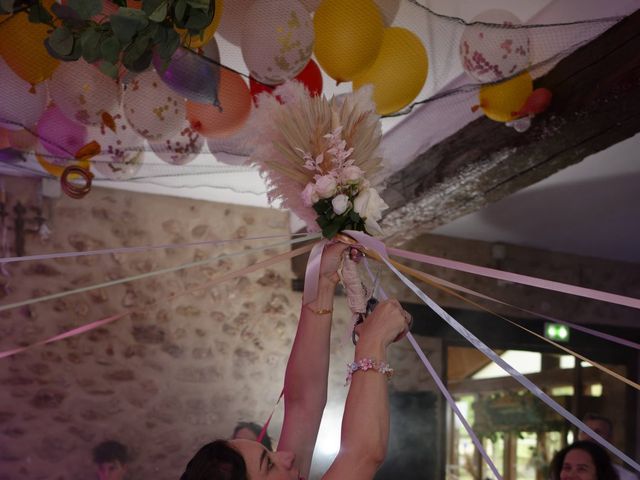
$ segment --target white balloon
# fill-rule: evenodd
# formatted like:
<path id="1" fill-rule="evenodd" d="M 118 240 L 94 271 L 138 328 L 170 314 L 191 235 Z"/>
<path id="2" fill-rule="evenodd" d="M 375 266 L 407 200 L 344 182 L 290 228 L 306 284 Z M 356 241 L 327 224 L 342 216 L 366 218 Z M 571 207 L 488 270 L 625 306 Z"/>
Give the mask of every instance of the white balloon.
<path id="1" fill-rule="evenodd" d="M 174 137 L 182 130 L 186 117 L 186 100 L 164 83 L 155 71 L 151 69 L 136 76 L 128 85 L 123 95 L 122 107 L 128 122 L 138 134 L 153 142 L 157 142 Z"/>
<path id="2" fill-rule="evenodd" d="M 183 165 L 188 163 L 195 159 L 202 150 L 204 145 L 204 139 L 187 123 L 179 134 L 172 139 L 168 139 L 161 143 L 149 143 L 150 147 L 155 154 L 162 160 L 170 164 L 177 165 Z"/>
<path id="3" fill-rule="evenodd" d="M 306 66 L 313 52 L 314 40 L 314 31 L 311 17 L 299 0 L 256 0 L 245 15 L 242 36 L 242 52 L 244 60 L 253 78 L 265 84 L 276 85 L 294 77 Z"/>
<path id="4" fill-rule="evenodd" d="M 144 149 L 144 139 L 137 134 L 126 122 L 122 113 L 117 113 L 113 118 L 115 125 L 115 132 L 104 125 L 89 128 L 88 141 L 94 140 L 101 145 L 101 153 L 91 160 L 93 167 L 105 177 L 114 180 L 126 180 L 136 175 L 142 165 Z"/>
<path id="5" fill-rule="evenodd" d="M 41 84 L 34 86 L 23 80 L 17 75 L 13 71 L 0 56 L 0 84 L 2 87 L 2 99 L 0 102 L 0 127 L 10 130 L 20 130 L 26 127 L 29 128 L 35 125 L 45 109 L 47 100 L 47 90 L 45 85 Z"/>
<path id="6" fill-rule="evenodd" d="M 49 87 L 51 98 L 65 115 L 73 120 L 86 125 L 100 125 L 103 111 L 113 116 L 118 111 L 120 103 L 120 87 L 117 82 L 100 72 L 98 68 L 81 59 L 73 62 L 62 62 L 54 72 L 49 82 Z"/>
<path id="7" fill-rule="evenodd" d="M 216 33 L 233 45 L 240 46 L 242 41 L 242 28 L 244 16 L 254 2 L 254 0 L 231 0 L 225 2 L 222 17 Z"/>
<path id="8" fill-rule="evenodd" d="M 470 25 L 465 28 L 459 46 L 459 53 L 463 68 L 471 77 L 481 82 L 491 82 L 509 77 L 527 68 L 530 62 L 530 52 L 529 37 L 527 29 L 501 28 L 497 25 L 513 26 L 521 24 L 520 20 L 514 15 L 508 11 L 495 9 L 484 12 L 473 19 L 475 21 L 496 24 L 496 26 L 488 25 Z"/>

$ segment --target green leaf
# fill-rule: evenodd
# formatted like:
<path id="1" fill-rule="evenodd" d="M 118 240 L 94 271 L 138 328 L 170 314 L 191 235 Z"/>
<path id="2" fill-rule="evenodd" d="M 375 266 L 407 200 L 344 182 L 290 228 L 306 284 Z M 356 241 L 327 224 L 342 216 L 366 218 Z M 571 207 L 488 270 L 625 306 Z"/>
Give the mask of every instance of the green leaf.
<path id="1" fill-rule="evenodd" d="M 207 11 L 209 10 L 214 0 L 187 0 L 188 5 L 196 9 Z"/>
<path id="2" fill-rule="evenodd" d="M 102 73 L 114 79 L 118 79 L 118 72 L 119 74 L 118 68 L 114 63 L 107 61 L 102 61 L 100 64 L 99 68 Z"/>
<path id="3" fill-rule="evenodd" d="M 186 21 L 185 15 L 187 10 L 187 0 L 178 0 L 174 7 L 174 15 L 175 21 L 178 26 L 183 27 Z"/>
<path id="4" fill-rule="evenodd" d="M 164 0 L 149 16 L 149 20 L 156 22 L 162 22 L 166 19 L 168 11 L 168 5 L 166 0 Z"/>
<path id="5" fill-rule="evenodd" d="M 102 58 L 101 45 L 102 36 L 101 32 L 94 28 L 90 27 L 82 33 L 80 39 L 82 50 L 82 56 L 87 62 L 92 63 Z"/>
<path id="6" fill-rule="evenodd" d="M 111 15 L 110 18 L 112 28 L 117 39 L 124 45 L 131 43 L 132 40 L 136 33 L 145 29 L 149 23 L 146 15 L 144 11 L 128 8 L 121 8 L 116 13 Z"/>
<path id="7" fill-rule="evenodd" d="M 170 28 L 166 28 L 166 38 L 162 43 L 158 43 L 157 47 L 157 51 L 161 58 L 166 61 L 170 60 L 180 44 L 180 37 L 174 29 Z"/>
<path id="8" fill-rule="evenodd" d="M 89 20 L 92 17 L 99 14 L 102 10 L 103 6 L 103 0 L 68 0 L 67 4 L 71 9 L 75 10 L 80 17 L 85 20 Z"/>
<path id="9" fill-rule="evenodd" d="M 140 72 L 146 70 L 150 65 L 152 57 L 151 42 L 151 38 L 146 35 L 140 35 L 128 46 L 124 49 L 122 60 L 124 66 L 129 70 L 135 72 Z"/>
<path id="10" fill-rule="evenodd" d="M 203 29 L 207 27 L 211 21 L 210 15 L 205 11 L 192 9 L 189 13 L 188 18 L 185 23 L 185 28 L 189 29 L 191 34 L 198 34 Z"/>
<path id="11" fill-rule="evenodd" d="M 119 58 L 122 47 L 118 39 L 112 36 L 107 38 L 101 43 L 100 48 L 101 55 L 103 59 L 113 64 L 117 63 Z"/>
<path id="12" fill-rule="evenodd" d="M 62 57 L 69 55 L 72 51 L 74 46 L 74 38 L 72 33 L 66 26 L 62 26 L 55 29 L 48 38 L 50 48 L 58 55 Z"/>

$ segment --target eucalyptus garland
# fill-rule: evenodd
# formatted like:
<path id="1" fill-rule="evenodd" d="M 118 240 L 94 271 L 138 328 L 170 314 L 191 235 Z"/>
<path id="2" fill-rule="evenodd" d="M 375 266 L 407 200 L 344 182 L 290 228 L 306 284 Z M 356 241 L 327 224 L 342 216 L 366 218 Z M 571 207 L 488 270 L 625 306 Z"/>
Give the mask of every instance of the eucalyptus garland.
<path id="1" fill-rule="evenodd" d="M 66 0 L 64 5 L 54 2 L 48 10 L 43 0 L 0 0 L 0 13 L 28 12 L 30 22 L 47 24 L 53 28 L 45 42 L 48 52 L 54 57 L 64 61 L 74 61 L 81 58 L 90 63 L 98 63 L 102 72 L 113 78 L 118 78 L 120 64 L 132 72 L 142 72 L 150 66 L 154 51 L 167 63 L 182 41 L 178 28 L 183 31 L 184 38 L 202 35 L 204 30 L 213 20 L 215 13 L 215 0 L 143 0 L 141 9 L 127 8 L 126 0 Z M 115 13 L 107 16 L 102 14 L 105 1 L 110 1 L 119 7 Z"/>

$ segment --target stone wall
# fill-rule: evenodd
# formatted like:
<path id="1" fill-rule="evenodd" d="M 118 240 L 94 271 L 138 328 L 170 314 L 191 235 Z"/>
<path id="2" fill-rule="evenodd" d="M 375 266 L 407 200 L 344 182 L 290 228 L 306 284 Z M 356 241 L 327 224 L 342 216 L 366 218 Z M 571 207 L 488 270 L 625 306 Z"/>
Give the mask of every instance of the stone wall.
<path id="1" fill-rule="evenodd" d="M 8 264 L 8 276 L 0 276 L 1 304 L 92 285 L 213 257 L 209 264 L 0 312 L 0 351 L 30 344 L 75 327 L 130 309 L 131 315 L 96 330 L 0 360 L 0 480 L 85 480 L 92 477 L 91 448 L 104 439 L 116 439 L 129 446 L 133 454 L 130 479 L 175 480 L 199 445 L 218 437 L 228 437 L 238 420 L 265 422 L 278 397 L 300 307 L 300 294 L 291 290 L 291 269 L 289 260 L 209 288 L 195 289 L 221 275 L 291 249 L 283 246 L 248 252 L 252 248 L 285 241 L 290 229 L 286 212 L 94 188 L 86 199 L 39 199 L 39 182 L 6 177 L 8 212 L 20 201 L 28 207 L 27 217 L 34 217 L 33 206 L 41 206 L 52 234 L 46 239 L 33 232 L 26 234 L 25 255 L 131 246 L 224 240 L 230 243 L 17 263 Z M 352 360 L 352 346 L 347 338 L 349 315 L 343 298 L 336 305 L 329 390 L 329 413 L 340 417 L 345 395 L 345 364 Z M 390 359 L 399 372 L 391 388 L 400 391 L 433 388 L 407 344 L 399 347 Z M 277 439 L 282 420 L 282 404 L 277 409 L 269 432 Z M 438 341 L 420 339 L 427 349 L 435 352 L 435 363 L 440 367 Z M 278 234 L 286 238 L 249 241 L 245 239 Z M 13 243 L 13 223 L 9 221 L 8 242 Z M 192 292 L 174 299 L 168 297 L 183 291 Z M 318 467 L 327 462 L 330 457 L 319 457 Z"/>

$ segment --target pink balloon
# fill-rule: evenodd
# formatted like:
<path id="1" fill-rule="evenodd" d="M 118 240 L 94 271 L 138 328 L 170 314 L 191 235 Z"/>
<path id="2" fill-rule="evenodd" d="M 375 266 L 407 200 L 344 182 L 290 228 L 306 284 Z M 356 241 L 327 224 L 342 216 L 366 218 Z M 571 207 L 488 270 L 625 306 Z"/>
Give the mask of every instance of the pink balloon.
<path id="1" fill-rule="evenodd" d="M 40 118 L 37 127 L 38 136 L 42 145 L 48 152 L 59 160 L 66 160 L 74 157 L 76 152 L 87 143 L 87 131 L 86 127 L 71 120 L 63 114 L 61 110 L 55 105 L 51 105 L 45 111 Z"/>

